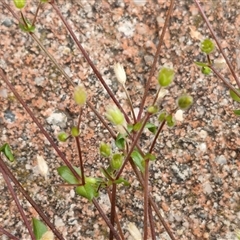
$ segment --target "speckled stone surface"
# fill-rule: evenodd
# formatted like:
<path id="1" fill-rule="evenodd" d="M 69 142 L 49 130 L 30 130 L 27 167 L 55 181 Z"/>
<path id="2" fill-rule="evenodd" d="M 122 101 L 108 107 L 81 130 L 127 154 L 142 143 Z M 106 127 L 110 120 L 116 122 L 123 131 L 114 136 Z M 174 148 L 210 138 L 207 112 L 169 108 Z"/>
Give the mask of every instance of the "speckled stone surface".
<path id="1" fill-rule="evenodd" d="M 174 82 L 169 89 L 169 93 L 159 105 L 168 110 L 174 109 L 176 98 L 185 91 L 194 97 L 194 106 L 184 114 L 184 120 L 171 129 L 165 127 L 155 148 L 157 159 L 150 167 L 150 184 L 153 196 L 161 212 L 176 238 L 185 240 L 194 239 L 229 240 L 235 238 L 234 231 L 240 227 L 240 147 L 239 120 L 233 115 L 232 110 L 240 107 L 231 100 L 227 89 L 214 75 L 204 76 L 193 62 L 205 60 L 199 49 L 199 42 L 210 35 L 193 1 L 176 1 L 170 24 L 165 36 L 157 66 L 157 70 L 163 65 L 173 66 L 176 73 Z M 117 61 L 123 64 L 127 74 L 127 88 L 136 109 L 139 105 L 146 81 L 152 64 L 158 41 L 170 1 L 110 0 L 80 0 L 68 1 L 58 0 L 57 4 L 106 82 L 124 107 L 128 109 L 122 89 L 117 83 L 112 65 Z M 6 142 L 10 143 L 17 161 L 9 165 L 15 175 L 37 203 L 41 206 L 65 239 L 108 239 L 107 227 L 93 206 L 76 195 L 72 188 L 59 186 L 62 182 L 55 169 L 63 164 L 50 145 L 0 78 L 0 145 Z M 32 39 L 18 29 L 17 22 L 0 1 L 0 67 L 6 71 L 8 77 L 38 119 L 55 139 L 58 132 L 67 131 L 77 118 L 79 111 L 72 99 L 73 88 L 64 78 Z M 74 83 L 83 83 L 87 90 L 90 100 L 96 107 L 100 113 L 104 113 L 104 107 L 111 102 L 92 71 L 71 39 L 61 21 L 49 4 L 40 13 L 36 26 L 36 34 L 43 44 L 62 66 Z M 238 76 L 240 68 L 239 52 L 240 48 L 240 1 L 200 1 L 218 37 Z M 109 134 L 87 107 L 83 114 L 83 122 L 81 126 L 83 159 L 88 175 L 100 176 L 100 167 L 107 164 L 99 157 L 98 144 L 109 138 Z M 130 239 L 127 227 L 129 222 L 134 222 L 142 233 L 143 227 L 143 195 L 137 181 L 132 177 L 129 166 L 123 175 L 131 181 L 131 188 L 120 187 L 117 201 L 120 220 L 126 239 Z M 30 239 L 26 229 L 21 220 L 15 204 L 8 193 L 2 177 L 0 175 L 0 225 L 21 239 Z M 58 145 L 69 161 L 77 165 L 77 155 L 73 140 Z M 49 175 L 47 180 L 39 174 L 37 166 L 37 155 L 42 155 L 49 165 Z M 35 211 L 19 193 L 22 205 L 29 218 L 38 216 Z M 106 192 L 101 192 L 99 202 L 107 214 L 111 211 Z M 169 239 L 161 223 L 156 223 L 157 239 Z M 36 2 L 29 2 L 24 11 L 31 20 L 36 9 Z M 156 89 L 156 70 L 150 89 L 146 104 L 150 104 Z M 222 68 L 221 72 L 231 83 L 235 84 L 227 68 Z M 151 142 L 152 136 L 146 132 L 144 136 L 146 146 Z M 221 58 L 217 49 L 212 57 L 216 60 Z"/>

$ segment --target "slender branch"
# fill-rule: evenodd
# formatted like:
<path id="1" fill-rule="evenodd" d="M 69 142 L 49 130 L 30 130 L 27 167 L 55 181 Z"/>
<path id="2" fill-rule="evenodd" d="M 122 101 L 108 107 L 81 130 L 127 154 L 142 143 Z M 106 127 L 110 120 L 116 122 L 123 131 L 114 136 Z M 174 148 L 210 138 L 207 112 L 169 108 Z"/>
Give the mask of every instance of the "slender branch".
<path id="1" fill-rule="evenodd" d="M 20 239 L 16 237 L 7 231 L 2 227 L 0 225 L 0 233 L 1 233 L 9 237 L 10 239 L 15 240 L 20 240 Z"/>
<path id="2" fill-rule="evenodd" d="M 47 139 L 55 150 L 59 156 L 64 162 L 72 172 L 77 179 L 81 182 L 82 181 L 80 176 L 77 173 L 70 163 L 66 158 L 64 154 L 60 151 L 58 147 L 50 136 L 43 127 L 42 125 L 34 115 L 33 113 L 27 105 L 23 100 L 11 83 L 8 80 L 6 74 L 5 74 L 3 69 L 0 68 L 0 75 L 4 81 L 24 108 L 30 116 L 35 124 L 37 125 L 40 130 L 40 131 Z"/>
<path id="3" fill-rule="evenodd" d="M 151 205 L 149 202 L 149 209 L 148 207 L 149 212 L 148 210 L 149 216 L 149 222 L 151 233 L 151 238 L 152 240 L 156 240 L 156 234 L 155 229 L 153 216 L 152 211 Z"/>
<path id="4" fill-rule="evenodd" d="M 4 170 L 5 169 L 0 168 L 0 170 L 5 181 L 7 185 L 9 191 L 11 195 L 15 202 L 19 212 L 25 224 L 32 239 L 36 240 L 36 239 L 32 230 L 32 228 L 27 218 L 19 201 L 15 191 L 14 190 L 10 181 L 9 178 Z"/>
<path id="5" fill-rule="evenodd" d="M 150 87 L 151 81 L 155 71 L 156 67 L 156 66 L 160 52 L 163 41 L 170 18 L 173 11 L 174 4 L 174 0 L 171 0 L 170 6 L 164 24 L 159 41 L 157 48 L 156 55 L 155 53 L 154 59 L 149 75 L 149 77 L 146 84 L 143 96 L 140 107 L 137 119 L 139 120 L 143 111 L 144 106 L 148 93 L 148 91 Z"/>
<path id="6" fill-rule="evenodd" d="M 19 182 L 14 176 L 8 168 L 1 157 L 0 155 L 0 166 L 8 176 L 11 180 L 17 187 L 23 195 L 27 200 L 33 207 L 37 212 L 41 218 L 42 218 L 52 231 L 60 240 L 65 240 L 53 224 L 49 221 L 48 217 L 44 214 L 44 212 L 35 202 L 28 194 L 24 189 Z"/>
<path id="7" fill-rule="evenodd" d="M 160 221 L 164 227 L 167 232 L 169 236 L 172 240 L 176 240 L 176 239 L 173 234 L 170 228 L 162 216 L 158 209 L 159 208 L 154 201 L 150 193 L 149 196 L 149 202 L 153 208 L 157 215 Z M 140 172 L 137 168 L 135 164 L 131 158 L 130 159 L 129 161 L 142 187 L 144 188 L 144 181 Z"/>
<path id="8" fill-rule="evenodd" d="M 72 30 L 72 29 L 68 23 L 65 19 L 57 6 L 54 2 L 50 2 L 50 3 L 56 12 L 57 14 L 61 19 L 65 26 L 68 30 L 74 41 L 82 53 L 84 57 L 88 63 L 99 80 L 109 95 L 116 105 L 121 111 L 124 115 L 127 122 L 128 122 L 129 124 L 130 120 L 128 116 L 111 90 L 108 86 L 100 73 L 97 69 L 96 67 L 85 50 L 82 46 L 80 42 L 78 40 L 75 34 Z"/>
<path id="9" fill-rule="evenodd" d="M 32 22 L 33 27 L 34 26 L 37 18 L 38 13 L 40 9 L 42 3 L 43 2 L 39 1 L 36 12 L 34 16 L 34 18 Z"/>
<path id="10" fill-rule="evenodd" d="M 72 81 L 68 75 L 63 69 L 61 66 L 56 60 L 47 50 L 43 45 L 36 35 L 34 33 L 30 33 L 30 36 L 36 41 L 38 45 L 50 59 L 61 73 L 69 82 L 72 86 L 76 86 L 76 84 Z"/>
<path id="11" fill-rule="evenodd" d="M 113 226 L 114 228 L 115 221 L 116 205 L 116 189 L 117 191 L 116 183 L 113 183 L 112 186 L 111 202 L 111 215 L 110 219 L 111 223 Z M 113 240 L 113 233 L 114 232 L 110 231 L 109 240 Z"/>
<path id="12" fill-rule="evenodd" d="M 211 66 L 208 66 L 217 76 L 219 78 L 223 81 L 226 86 L 230 89 L 240 98 L 240 92 L 235 89 L 229 82 L 229 81 L 226 80 L 214 67 L 210 65 Z"/>
<path id="13" fill-rule="evenodd" d="M 119 235 L 114 228 L 104 212 L 103 211 L 96 199 L 94 198 L 92 201 L 95 207 L 96 207 L 100 214 L 103 218 L 106 223 L 112 232 L 114 236 L 117 240 L 121 240 L 121 237 L 120 239 Z"/>
<path id="14" fill-rule="evenodd" d="M 150 147 L 149 152 L 150 154 L 152 152 L 158 138 L 160 133 L 161 133 L 162 130 L 166 122 L 166 120 L 164 120 L 161 124 L 159 128 L 158 129 L 157 133 L 155 135 Z"/>
<path id="15" fill-rule="evenodd" d="M 134 122 L 135 124 L 137 121 L 134 110 L 132 101 L 130 96 L 125 85 L 122 85 L 124 91 L 127 97 L 128 101 L 132 114 Z"/>
<path id="16" fill-rule="evenodd" d="M 230 70 L 230 71 L 234 78 L 239 88 L 240 88 L 240 81 L 236 75 L 232 65 L 228 59 L 225 53 L 222 48 L 220 43 L 212 27 L 200 4 L 198 0 L 194 0 L 204 20 L 207 25 L 207 26 L 219 49 L 219 50 L 223 56 Z"/>
<path id="17" fill-rule="evenodd" d="M 116 174 L 116 178 L 117 180 L 120 176 L 126 165 L 129 160 L 134 149 L 137 144 L 137 143 L 148 120 L 150 115 L 149 114 L 148 112 L 142 124 L 141 128 L 137 133 L 137 134 L 134 139 L 132 144 L 131 145 L 131 146 L 120 169 L 117 175 Z"/>
<path id="18" fill-rule="evenodd" d="M 115 222 L 116 220 L 118 230 L 122 240 L 124 240 L 124 235 L 119 221 L 118 216 L 119 215 L 115 214 Z M 109 189 L 107 187 L 107 190 L 110 201 L 112 201 L 111 193 Z"/>
<path id="19" fill-rule="evenodd" d="M 80 169 L 81 171 L 82 185 L 85 185 L 85 182 L 84 169 L 82 157 L 82 155 L 80 141 L 79 137 L 75 137 L 75 138 L 77 149 L 79 159 Z"/>
<path id="20" fill-rule="evenodd" d="M 148 186 L 149 172 L 149 159 L 148 159 L 146 160 L 145 161 L 145 165 L 144 172 L 145 170 L 144 185 L 144 240 L 147 240 L 148 236 L 148 216 L 149 210 L 148 212 L 149 202 L 149 190 Z"/>

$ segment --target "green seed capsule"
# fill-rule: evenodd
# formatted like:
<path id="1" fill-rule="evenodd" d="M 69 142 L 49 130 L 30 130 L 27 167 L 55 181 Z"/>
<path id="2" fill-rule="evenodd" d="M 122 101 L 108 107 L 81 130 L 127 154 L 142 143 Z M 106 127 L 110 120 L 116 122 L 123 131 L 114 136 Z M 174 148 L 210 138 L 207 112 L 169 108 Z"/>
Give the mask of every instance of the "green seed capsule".
<path id="1" fill-rule="evenodd" d="M 26 4 L 26 0 L 13 0 L 14 2 L 15 7 L 19 9 L 20 9 L 24 8 Z"/>
<path id="2" fill-rule="evenodd" d="M 178 106 L 181 110 L 185 110 L 189 108 L 192 104 L 193 102 L 193 98 L 189 95 L 185 94 L 183 95 L 180 97 L 179 97 L 177 102 Z"/>

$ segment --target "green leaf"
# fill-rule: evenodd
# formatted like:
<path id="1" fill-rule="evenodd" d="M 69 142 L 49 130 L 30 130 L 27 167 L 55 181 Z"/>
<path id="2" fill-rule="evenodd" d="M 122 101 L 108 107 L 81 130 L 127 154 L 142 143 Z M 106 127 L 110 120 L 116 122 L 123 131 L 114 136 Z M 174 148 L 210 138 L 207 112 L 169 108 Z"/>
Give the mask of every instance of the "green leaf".
<path id="1" fill-rule="evenodd" d="M 35 26 L 32 25 L 29 21 L 25 19 L 25 20 L 27 24 L 27 25 L 26 27 L 25 23 L 19 23 L 19 25 L 20 29 L 24 32 L 30 32 L 30 33 L 35 31 Z"/>
<path id="2" fill-rule="evenodd" d="M 156 160 L 156 156 L 150 153 L 148 153 L 144 156 L 144 160 L 148 160 L 147 159 L 151 161 L 155 161 Z"/>
<path id="3" fill-rule="evenodd" d="M 116 140 L 115 141 L 115 145 L 120 149 L 124 149 L 125 145 L 125 136 L 124 135 L 119 133 L 117 136 Z"/>
<path id="4" fill-rule="evenodd" d="M 111 180 L 112 176 L 111 178 L 113 171 L 113 169 L 111 167 L 110 165 L 106 170 L 104 167 L 100 168 L 100 170 L 105 177 L 110 180 Z"/>
<path id="5" fill-rule="evenodd" d="M 233 90 L 230 90 L 230 94 L 231 98 L 235 101 L 240 102 L 240 99 L 237 95 Z M 240 89 L 236 89 L 237 93 L 238 91 L 240 95 Z"/>
<path id="6" fill-rule="evenodd" d="M 72 184 L 79 184 L 79 182 L 68 167 L 66 166 L 62 166 L 58 168 L 57 169 L 58 173 L 67 183 Z M 81 172 L 79 168 L 73 166 L 73 167 L 75 170 L 79 175 L 81 178 Z"/>
<path id="7" fill-rule="evenodd" d="M 15 160 L 10 147 L 8 143 L 6 143 L 0 147 L 0 152 L 4 152 L 3 153 L 8 160 L 12 162 Z"/>
<path id="8" fill-rule="evenodd" d="M 208 39 L 204 39 L 206 40 L 202 41 L 201 46 L 201 51 L 207 54 L 209 54 L 215 50 L 215 45 L 212 40 Z"/>
<path id="9" fill-rule="evenodd" d="M 140 130 L 142 126 L 142 122 L 137 122 L 135 125 L 134 123 L 133 130 L 136 132 Z"/>
<path id="10" fill-rule="evenodd" d="M 194 62 L 197 66 L 202 67 L 208 67 L 208 63 L 198 62 Z"/>
<path id="11" fill-rule="evenodd" d="M 87 177 L 85 177 L 85 182 L 92 184 L 97 184 L 95 185 L 100 184 L 103 182 L 103 179 L 101 178 Z"/>
<path id="12" fill-rule="evenodd" d="M 134 150 L 131 155 L 131 156 L 133 160 L 133 161 L 140 170 L 142 172 L 144 172 L 144 166 L 143 164 L 144 160 L 140 153 L 138 152 L 140 151 Z"/>
<path id="13" fill-rule="evenodd" d="M 132 124 L 128 124 L 127 126 L 127 130 L 130 134 L 133 130 L 133 125 Z"/>
<path id="14" fill-rule="evenodd" d="M 75 189 L 77 194 L 83 197 L 89 199 L 87 200 L 92 201 L 93 198 L 98 196 L 98 193 L 96 187 L 94 186 L 90 183 L 86 183 L 84 186 L 80 186 Z"/>
<path id="15" fill-rule="evenodd" d="M 47 232 L 48 229 L 47 228 L 45 224 L 41 221 L 35 218 L 32 218 L 33 228 L 34 235 L 37 240 L 40 240 L 44 233 Z"/>
<path id="16" fill-rule="evenodd" d="M 240 116 L 240 110 L 233 110 L 233 111 L 236 116 Z"/>
<path id="17" fill-rule="evenodd" d="M 154 134 L 156 133 L 157 129 L 157 127 L 153 124 L 149 122 L 147 122 L 145 126 L 145 128 L 146 128 L 151 132 Z"/>
<path id="18" fill-rule="evenodd" d="M 130 186 L 130 183 L 126 180 L 121 177 L 120 178 L 114 181 L 114 183 L 119 184 L 123 183 L 124 186 Z"/>

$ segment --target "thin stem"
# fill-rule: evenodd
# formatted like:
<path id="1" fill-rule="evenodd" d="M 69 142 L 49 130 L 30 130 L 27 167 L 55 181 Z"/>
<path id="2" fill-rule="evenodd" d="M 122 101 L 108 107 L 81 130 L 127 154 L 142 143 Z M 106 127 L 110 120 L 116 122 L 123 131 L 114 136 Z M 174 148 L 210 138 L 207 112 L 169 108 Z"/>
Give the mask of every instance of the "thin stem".
<path id="1" fill-rule="evenodd" d="M 106 223 L 112 232 L 114 236 L 117 240 L 121 240 L 121 237 L 120 239 L 119 235 L 112 225 L 105 213 L 103 211 L 96 199 L 94 198 L 92 201 L 94 205 L 97 209 L 100 214 L 103 218 Z"/>
<path id="2" fill-rule="evenodd" d="M 0 68 L 0 75 L 4 81 L 24 108 L 30 116 L 35 124 L 37 125 L 40 130 L 40 131 L 47 139 L 51 145 L 55 150 L 59 156 L 64 162 L 72 172 L 75 177 L 81 182 L 81 178 L 77 173 L 70 163 L 66 158 L 64 154 L 60 151 L 58 147 L 50 136 L 45 130 L 42 125 L 34 115 L 33 113 L 27 105 L 23 100 L 11 83 L 8 80 L 6 74 L 5 74 L 3 69 Z"/>
<path id="3" fill-rule="evenodd" d="M 135 124 L 137 121 L 134 111 L 132 101 L 130 96 L 125 86 L 126 85 L 122 85 L 124 91 L 127 97 L 129 105 L 131 109 L 132 114 L 134 122 Z"/>
<path id="4" fill-rule="evenodd" d="M 115 214 L 115 222 L 116 220 L 118 230 L 122 240 L 124 239 L 124 235 L 119 221 L 118 216 L 119 215 Z M 112 201 L 112 199 L 111 194 L 109 189 L 107 187 L 107 190 L 110 201 Z"/>
<path id="5" fill-rule="evenodd" d="M 162 130 L 166 122 L 166 120 L 164 120 L 161 124 L 159 128 L 158 129 L 157 133 L 155 134 L 154 139 L 151 144 L 149 151 L 150 154 L 152 152 L 158 138 L 160 133 L 161 133 Z"/>
<path id="6" fill-rule="evenodd" d="M 129 160 L 134 149 L 137 144 L 140 137 L 148 120 L 150 115 L 148 113 L 145 117 L 145 118 L 142 124 L 141 128 L 137 133 L 129 150 L 126 157 L 125 158 L 125 159 L 116 177 L 117 180 L 120 176 L 126 165 Z"/>
<path id="7" fill-rule="evenodd" d="M 5 169 L 0 168 L 0 170 L 5 181 L 7 185 L 9 191 L 16 204 L 18 210 L 25 224 L 32 239 L 36 240 L 36 239 L 32 230 L 32 228 L 23 210 L 21 205 L 15 192 L 12 186 L 10 180 L 9 182 L 9 178 L 4 170 Z"/>
<path id="8" fill-rule="evenodd" d="M 56 60 L 47 50 L 43 45 L 41 42 L 34 33 L 30 33 L 30 36 L 36 41 L 39 46 L 50 59 L 58 69 L 69 82 L 72 86 L 76 86 L 76 84 L 72 81 L 68 75 L 63 69 L 62 67 Z"/>
<path id="9" fill-rule="evenodd" d="M 116 206 L 116 192 L 117 188 L 115 183 L 113 183 L 112 186 L 111 202 L 111 213 L 110 217 L 111 215 L 110 220 L 113 227 L 114 227 L 115 222 Z M 113 232 L 110 230 L 109 240 L 113 240 Z"/>
<path id="10" fill-rule="evenodd" d="M 42 3 L 43 2 L 39 1 L 36 12 L 34 16 L 34 18 L 32 22 L 33 27 L 34 26 L 37 18 L 38 13 L 40 9 Z"/>
<path id="11" fill-rule="evenodd" d="M 20 14 L 23 22 L 26 28 L 27 26 L 28 28 L 28 24 L 21 10 L 20 13 Z"/>
<path id="12" fill-rule="evenodd" d="M 0 155 L 0 168 L 4 169 L 3 170 L 11 180 L 17 187 L 23 195 L 27 200 L 33 207 L 37 212 L 41 218 L 42 218 L 52 231 L 60 240 L 65 240 L 53 224 L 49 221 L 48 217 L 44 214 L 44 212 L 35 202 L 28 194 L 24 189 L 19 182 L 13 175 L 6 165 Z"/>
<path id="13" fill-rule="evenodd" d="M 150 72 L 149 77 L 146 84 L 145 89 L 141 103 L 137 119 L 139 120 L 143 111 L 144 105 L 147 97 L 151 82 L 153 76 L 156 68 L 156 66 L 160 52 L 161 48 L 168 24 L 173 10 L 174 4 L 174 0 L 171 0 L 170 6 L 164 24 L 159 41 L 157 48 L 156 55 L 155 53 L 154 59 Z"/>
<path id="14" fill-rule="evenodd" d="M 156 240 L 156 234 L 155 230 L 154 221 L 153 217 L 152 212 L 151 204 L 149 203 L 148 213 L 149 215 L 149 222 L 151 233 L 151 238 L 152 240 Z"/>
<path id="15" fill-rule="evenodd" d="M 210 22 L 209 22 L 207 17 L 204 12 L 198 0 L 194 0 L 204 20 L 207 25 L 210 32 L 211 32 L 212 36 L 216 43 L 219 49 L 219 50 L 223 56 L 230 70 L 230 71 L 234 78 L 239 88 L 240 88 L 240 81 L 236 75 L 232 65 L 228 59 L 225 53 L 222 48 L 220 43 L 212 27 L 211 26 Z"/>
<path id="16" fill-rule="evenodd" d="M 85 182 L 84 169 L 82 157 L 82 155 L 80 141 L 79 137 L 75 137 L 75 138 L 77 149 L 79 159 L 80 169 L 81 171 L 82 185 L 85 185 Z"/>
<path id="17" fill-rule="evenodd" d="M 4 229 L 4 228 L 0 226 L 0 233 L 5 235 L 9 237 L 10 239 L 15 240 L 20 240 L 20 239 L 16 237 Z"/>
<path id="18" fill-rule="evenodd" d="M 159 208 L 154 201 L 150 193 L 149 196 L 149 202 L 153 208 L 157 215 L 160 221 L 163 225 L 169 236 L 172 240 L 176 240 L 176 239 L 173 234 L 171 230 L 166 222 L 162 216 L 158 209 Z M 131 158 L 130 159 L 129 161 L 142 187 L 144 188 L 144 181 L 140 172 L 137 168 L 135 164 Z"/>
<path id="19" fill-rule="evenodd" d="M 219 78 L 224 82 L 226 86 L 230 89 L 240 98 L 240 92 L 235 89 L 229 82 L 229 81 L 226 80 L 213 66 L 208 66 L 217 76 Z"/>
<path id="20" fill-rule="evenodd" d="M 145 161 L 145 166 L 144 171 L 145 169 L 144 187 L 144 240 L 147 240 L 148 234 L 148 213 L 149 201 L 148 203 L 149 197 L 149 191 L 148 193 L 149 189 L 148 187 L 149 171 L 149 159 L 148 159 L 146 160 Z"/>
<path id="21" fill-rule="evenodd" d="M 85 50 L 82 46 L 80 42 L 78 40 L 75 34 L 70 26 L 63 16 L 56 4 L 54 2 L 50 2 L 50 3 L 56 12 L 57 14 L 61 19 L 65 26 L 68 30 L 74 41 L 83 55 L 86 60 L 101 83 L 113 101 L 116 105 L 121 111 L 124 115 L 125 119 L 129 124 L 130 120 L 128 116 L 125 112 L 124 110 L 117 99 L 116 100 L 115 96 L 111 90 L 108 86 L 100 73 L 97 69 L 96 67 Z"/>

